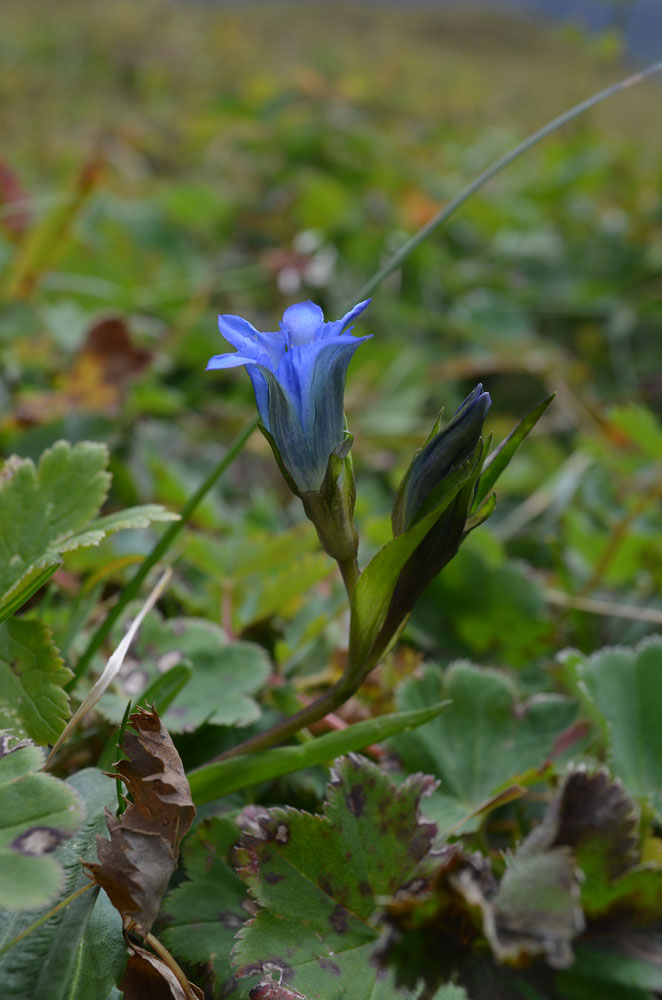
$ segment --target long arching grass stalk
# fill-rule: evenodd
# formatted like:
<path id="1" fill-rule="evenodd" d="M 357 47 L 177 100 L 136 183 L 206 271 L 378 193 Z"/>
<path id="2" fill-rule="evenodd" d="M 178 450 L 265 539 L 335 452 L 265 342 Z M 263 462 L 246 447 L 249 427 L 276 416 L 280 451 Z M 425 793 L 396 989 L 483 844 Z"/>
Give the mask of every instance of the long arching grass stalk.
<path id="1" fill-rule="evenodd" d="M 542 140 L 598 104 L 641 82 L 646 78 L 662 70 L 662 59 L 600 91 L 570 108 L 541 127 L 491 164 L 453 198 L 428 222 L 422 227 L 396 252 L 385 263 L 352 298 L 358 301 L 370 296 L 383 280 L 400 267 L 409 255 L 444 223 L 477 192 L 495 176 Z"/>

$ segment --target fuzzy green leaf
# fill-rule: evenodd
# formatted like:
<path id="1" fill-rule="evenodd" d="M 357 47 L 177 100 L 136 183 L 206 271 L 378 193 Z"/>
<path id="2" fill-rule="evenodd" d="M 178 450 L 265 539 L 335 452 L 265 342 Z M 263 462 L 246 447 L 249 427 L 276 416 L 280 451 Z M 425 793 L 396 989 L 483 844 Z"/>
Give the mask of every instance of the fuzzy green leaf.
<path id="1" fill-rule="evenodd" d="M 140 704 L 144 692 L 175 667 L 186 664 L 190 669 L 187 680 L 178 675 L 178 682 L 183 681 L 182 686 L 162 715 L 163 723 L 169 731 L 177 733 L 193 731 L 204 724 L 245 726 L 259 718 L 260 709 L 252 696 L 262 687 L 270 672 L 269 658 L 260 646 L 247 642 L 229 642 L 223 629 L 211 622 L 196 618 L 174 618 L 163 620 L 155 610 L 144 622 L 132 649 L 135 668 L 120 675 L 115 685 L 116 691 L 103 696 L 95 708 L 116 724 L 120 722 L 128 700 Z"/>
<path id="2" fill-rule="evenodd" d="M 73 446 L 65 441 L 59 441 L 41 455 L 37 467 L 31 459 L 11 456 L 0 471 L 0 552 L 4 553 L 0 567 L 0 619 L 13 611 L 33 593 L 38 582 L 43 583 L 61 560 L 60 554 L 75 548 L 97 544 L 108 534 L 128 527 L 144 527 L 152 521 L 170 520 L 177 516 L 156 505 L 147 505 L 118 513 L 93 521 L 107 495 L 111 475 L 107 472 L 108 450 L 104 444 L 83 441 Z M 47 568 L 47 572 L 42 580 L 39 572 Z"/>
<path id="3" fill-rule="evenodd" d="M 36 620 L 10 619 L 0 624 L 0 726 L 9 729 L 18 736 L 26 736 L 43 745 L 54 742 L 62 731 L 70 715 L 69 700 L 64 688 L 73 675 L 64 665 L 54 644 L 47 626 Z"/>
<path id="4" fill-rule="evenodd" d="M 5 732 L 0 738 L 0 906 L 13 910 L 26 910 L 46 904 L 55 896 L 62 883 L 62 870 L 53 853 L 62 841 L 70 837 L 82 821 L 83 811 L 79 796 L 64 781 L 38 771 L 43 764 L 43 753 L 30 741 L 18 741 Z"/>
<path id="5" fill-rule="evenodd" d="M 397 736 L 390 743 L 409 772 L 421 771 L 441 778 L 441 787 L 423 804 L 424 812 L 438 823 L 441 832 L 462 824 L 464 830 L 478 826 L 477 812 L 499 805 L 504 800 L 496 794 L 518 785 L 524 772 L 544 766 L 558 736 L 574 719 L 577 711 L 571 702 L 554 695 L 538 696 L 529 703 L 518 704 L 514 687 L 505 675 L 458 661 L 443 674 L 438 668 L 428 667 L 422 678 L 406 682 L 399 690 L 397 701 L 400 708 L 414 709 L 446 697 L 452 702 L 443 715 L 417 730 Z"/>
<path id="6" fill-rule="evenodd" d="M 181 961 L 200 965 L 212 964 L 215 997 L 232 977 L 230 954 L 236 933 L 248 916 L 241 904 L 247 894 L 242 881 L 227 860 L 230 850 L 239 838 L 240 830 L 232 820 L 222 817 L 215 817 L 199 825 L 186 840 L 183 850 L 183 861 L 189 880 L 182 883 L 164 900 L 163 909 L 167 917 L 167 926 L 163 933 L 163 941 Z"/>
<path id="7" fill-rule="evenodd" d="M 623 781 L 629 793 L 650 803 L 658 816 L 662 816 L 662 689 L 660 682 L 662 667 L 662 637 L 652 637 L 633 648 L 614 647 L 603 649 L 587 658 L 573 651 L 564 654 L 563 659 L 568 677 L 585 706 L 602 730 L 612 769 Z"/>
<path id="8" fill-rule="evenodd" d="M 430 788 L 431 779 L 419 775 L 411 777 L 397 788 L 378 767 L 354 756 L 335 761 L 323 817 L 287 809 L 260 810 L 250 820 L 250 828 L 236 852 L 241 875 L 261 910 L 239 933 L 233 959 L 237 978 L 260 977 L 262 983 L 278 982 L 309 1000 L 338 1000 L 344 996 L 370 997 L 374 1000 L 395 1000 L 409 995 L 395 987 L 391 976 L 380 973 L 371 958 L 380 932 L 371 922 L 382 896 L 390 896 L 413 877 L 418 865 L 429 849 L 435 826 L 420 823 L 417 816 L 418 799 Z"/>
<path id="9" fill-rule="evenodd" d="M 122 934 L 121 920 L 105 895 L 93 888 L 83 894 L 49 918 L 0 957 L 0 979 L 8 996 L 29 1000 L 106 1000 L 121 976 L 127 953 Z M 63 783 L 68 792 L 84 803 L 87 817 L 80 831 L 57 850 L 53 860 L 64 868 L 65 876 L 56 901 L 62 900 L 89 883 L 80 863 L 81 857 L 89 858 L 95 855 L 97 834 L 106 828 L 102 809 L 114 803 L 114 783 L 96 769 L 86 769 Z M 0 911 L 0 948 L 5 947 L 49 909 L 50 905 L 36 911 L 17 913 Z"/>

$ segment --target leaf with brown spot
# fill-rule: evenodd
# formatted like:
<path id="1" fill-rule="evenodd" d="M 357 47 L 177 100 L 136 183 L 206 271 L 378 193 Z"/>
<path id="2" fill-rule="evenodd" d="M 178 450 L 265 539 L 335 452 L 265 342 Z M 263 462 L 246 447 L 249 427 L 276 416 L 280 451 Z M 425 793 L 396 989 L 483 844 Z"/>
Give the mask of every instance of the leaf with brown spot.
<path id="1" fill-rule="evenodd" d="M 392 895 L 418 875 L 420 860 L 427 855 L 437 828 L 421 821 L 417 811 L 420 798 L 436 786 L 436 780 L 415 774 L 398 787 L 380 768 L 355 754 L 335 761 L 323 817 L 291 809 L 246 809 L 242 820 L 246 832 L 237 851 L 241 875 L 260 907 L 256 917 L 239 930 L 233 961 L 238 979 L 260 977 L 252 995 L 279 998 L 302 995 L 309 1000 L 329 1000 L 333 997 L 369 997 L 373 1000 L 401 1000 L 409 994 L 395 986 L 392 976 L 378 967 L 371 956 L 380 933 L 372 921 L 382 896 Z"/>
<path id="2" fill-rule="evenodd" d="M 144 937 L 150 932 L 169 881 L 177 863 L 181 840 L 191 825 L 195 811 L 181 761 L 172 741 L 155 711 L 138 710 L 128 718 L 136 733 L 126 730 L 121 748 L 128 757 L 115 765 L 115 769 L 124 782 L 133 800 L 119 819 L 106 809 L 106 820 L 111 840 L 98 836 L 97 841 L 99 863 L 85 862 L 95 882 L 103 888 L 124 919 L 125 925 L 135 927 Z"/>

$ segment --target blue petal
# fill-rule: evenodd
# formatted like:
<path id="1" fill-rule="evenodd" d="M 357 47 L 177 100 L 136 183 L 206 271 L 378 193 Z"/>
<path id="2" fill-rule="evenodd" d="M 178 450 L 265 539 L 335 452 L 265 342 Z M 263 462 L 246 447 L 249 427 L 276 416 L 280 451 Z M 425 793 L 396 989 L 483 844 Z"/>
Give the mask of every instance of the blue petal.
<path id="1" fill-rule="evenodd" d="M 311 448 L 301 425 L 298 409 L 288 394 L 284 392 L 280 380 L 268 369 L 261 370 L 268 387 L 269 424 L 265 422 L 276 443 L 282 461 L 301 493 L 319 490 L 328 464 L 329 452 L 323 457 Z"/>
<path id="2" fill-rule="evenodd" d="M 227 369 L 245 365 L 255 365 L 255 358 L 243 356 L 239 353 L 228 353 L 214 356 L 209 360 L 206 366 L 206 370 Z"/>
<path id="3" fill-rule="evenodd" d="M 345 335 L 333 339 L 293 348 L 283 357 L 276 376 L 289 410 L 296 414 L 296 430 L 300 439 L 283 442 L 288 452 L 292 452 L 292 460 L 303 470 L 298 473 L 291 469 L 293 477 L 302 491 L 319 489 L 325 474 L 330 454 L 342 443 L 344 432 L 343 397 L 347 367 L 357 347 L 369 337 L 359 338 Z M 275 429 L 276 421 L 272 400 L 270 396 L 270 417 Z M 305 487 L 298 476 L 305 478 Z M 279 439 L 273 429 L 274 438 Z"/>
<path id="4" fill-rule="evenodd" d="M 253 386 L 258 412 L 262 421 L 267 429 L 271 432 L 271 425 L 269 415 L 269 391 L 267 382 L 259 366 L 255 365 L 247 365 L 246 368 L 251 380 Z"/>
<path id="5" fill-rule="evenodd" d="M 318 339 L 328 339 L 339 335 L 344 332 L 350 332 L 345 330 L 351 322 L 362 312 L 367 308 L 372 299 L 367 299 L 356 305 L 338 321 L 326 323 L 322 331 L 318 336 Z"/>
<path id="6" fill-rule="evenodd" d="M 249 322 L 238 316 L 228 314 L 218 315 L 218 326 L 222 335 L 232 346 L 250 356 L 254 352 L 259 349 L 260 333 Z"/>
<path id="7" fill-rule="evenodd" d="M 307 344 L 314 340 L 317 332 L 324 323 L 324 317 L 321 308 L 309 300 L 305 302 L 294 304 L 285 310 L 281 324 L 281 329 L 288 337 L 290 347 Z"/>
<path id="8" fill-rule="evenodd" d="M 240 317 L 228 314 L 218 316 L 219 329 L 223 337 L 243 355 L 268 364 L 275 369 L 286 347 L 285 339 L 281 333 L 259 332 L 247 321 Z"/>

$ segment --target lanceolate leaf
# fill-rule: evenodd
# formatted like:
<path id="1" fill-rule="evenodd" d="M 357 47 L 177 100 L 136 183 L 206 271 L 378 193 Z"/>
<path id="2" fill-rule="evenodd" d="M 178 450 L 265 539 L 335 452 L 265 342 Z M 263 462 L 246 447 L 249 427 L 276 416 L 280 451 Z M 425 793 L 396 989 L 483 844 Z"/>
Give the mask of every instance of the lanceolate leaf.
<path id="1" fill-rule="evenodd" d="M 476 512 L 514 456 L 516 452 L 553 400 L 555 393 L 548 397 L 525 416 L 507 437 L 487 458 L 480 476 L 473 505 L 472 512 Z"/>
<path id="2" fill-rule="evenodd" d="M 82 821 L 83 811 L 79 795 L 64 782 L 50 775 L 39 773 L 43 760 L 43 752 L 30 741 L 17 741 L 5 732 L 0 734 L 0 906 L 14 910 L 34 909 L 52 900 L 62 883 L 62 869 L 52 855 L 58 846 L 72 835 Z"/>
<path id="3" fill-rule="evenodd" d="M 448 706 L 449 702 L 437 702 L 423 708 L 376 717 L 321 736 L 301 745 L 281 747 L 248 755 L 235 757 L 196 769 L 188 774 L 194 802 L 199 805 L 241 789 L 308 767 L 327 763 L 339 755 L 362 749 L 398 733 L 413 729 L 433 719 Z"/>
<path id="4" fill-rule="evenodd" d="M 359 668 L 367 670 L 374 666 L 388 644 L 389 636 L 379 636 L 391 609 L 391 602 L 402 570 L 443 513 L 451 504 L 462 488 L 470 481 L 476 470 L 476 455 L 472 455 L 445 478 L 439 486 L 435 496 L 435 507 L 423 516 L 407 531 L 395 537 L 376 554 L 360 576 L 353 595 L 351 612 L 349 658 Z"/>
<path id="5" fill-rule="evenodd" d="M 398 789 L 378 767 L 354 755 L 335 762 L 323 817 L 287 809 L 253 810 L 249 828 L 237 853 L 241 874 L 261 910 L 239 933 L 234 958 L 236 975 L 240 978 L 257 976 L 266 987 L 275 982 L 308 1000 L 337 1000 L 345 996 L 390 1000 L 407 995 L 395 987 L 391 978 L 379 973 L 371 957 L 379 934 L 372 921 L 380 896 L 391 895 L 414 877 L 418 864 L 427 853 L 436 828 L 420 822 L 416 813 L 419 797 L 431 788 L 434 780 L 418 775 L 411 777 Z"/>
<path id="6" fill-rule="evenodd" d="M 105 815 L 111 837 L 110 841 L 99 835 L 97 839 L 99 862 L 84 862 L 94 880 L 103 887 L 128 926 L 134 926 L 144 937 L 148 934 L 159 910 L 161 900 L 177 862 L 181 840 L 191 825 L 195 812 L 180 759 L 168 734 L 155 712 L 140 710 L 128 718 L 136 733 L 126 730 L 121 748 L 128 757 L 114 766 L 134 799 L 119 819 L 107 809 Z"/>
<path id="7" fill-rule="evenodd" d="M 64 688 L 73 675 L 64 665 L 54 644 L 47 626 L 37 620 L 11 619 L 0 624 L 0 725 L 12 730 L 17 735 L 26 736 L 43 745 L 55 742 L 70 715 L 69 700 Z"/>

